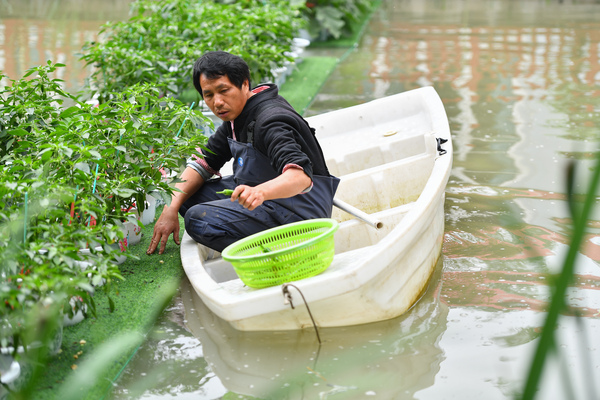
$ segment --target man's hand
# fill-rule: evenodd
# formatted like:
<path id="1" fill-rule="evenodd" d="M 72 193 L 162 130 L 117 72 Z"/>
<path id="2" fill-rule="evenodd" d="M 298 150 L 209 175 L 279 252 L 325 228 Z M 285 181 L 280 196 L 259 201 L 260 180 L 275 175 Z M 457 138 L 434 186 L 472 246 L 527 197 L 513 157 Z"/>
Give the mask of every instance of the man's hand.
<path id="1" fill-rule="evenodd" d="M 311 179 L 301 168 L 289 168 L 280 175 L 273 179 L 253 187 L 245 185 L 238 185 L 231 196 L 231 201 L 237 201 L 244 207 L 251 211 L 262 204 L 264 201 L 283 198 L 288 198 L 296 195 L 308 188 L 311 184 Z"/>
<path id="2" fill-rule="evenodd" d="M 260 186 L 254 187 L 249 186 L 245 185 L 240 185 L 235 188 L 234 192 L 231 196 L 231 201 L 237 201 L 244 207 L 251 211 L 262 204 L 266 200 L 264 192 L 260 188 Z"/>
<path id="3" fill-rule="evenodd" d="M 149 255 L 154 253 L 158 245 L 160 244 L 159 254 L 163 254 L 169 237 L 172 233 L 174 241 L 177 245 L 180 245 L 180 240 L 179 235 L 180 227 L 178 213 L 176 210 L 171 209 L 166 205 L 162 212 L 154 227 L 153 236 L 149 247 L 146 253 Z"/>
<path id="4" fill-rule="evenodd" d="M 169 206 L 165 206 L 160 216 L 155 225 L 152 239 L 149 247 L 146 253 L 149 255 L 154 253 L 158 245 L 160 244 L 159 254 L 163 254 L 169 237 L 172 233 L 175 244 L 180 245 L 179 230 L 180 232 L 179 216 L 178 212 L 181 205 L 194 193 L 203 185 L 204 181 L 200 175 L 194 169 L 187 167 L 181 175 L 181 181 L 174 186 L 179 190 L 174 192 Z"/>

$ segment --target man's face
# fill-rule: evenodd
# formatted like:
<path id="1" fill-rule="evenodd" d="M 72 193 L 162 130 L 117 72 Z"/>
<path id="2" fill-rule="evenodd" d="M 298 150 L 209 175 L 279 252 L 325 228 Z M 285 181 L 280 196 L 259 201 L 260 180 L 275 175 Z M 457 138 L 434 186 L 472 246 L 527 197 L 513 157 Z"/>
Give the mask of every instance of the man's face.
<path id="1" fill-rule="evenodd" d="M 241 89 L 237 87 L 231 82 L 227 76 L 222 76 L 215 79 L 207 79 L 204 74 L 201 74 L 199 79 L 202 90 L 203 97 L 206 104 L 214 114 L 224 121 L 232 121 L 239 116 L 251 94 L 249 87 L 248 81 L 245 81 Z"/>

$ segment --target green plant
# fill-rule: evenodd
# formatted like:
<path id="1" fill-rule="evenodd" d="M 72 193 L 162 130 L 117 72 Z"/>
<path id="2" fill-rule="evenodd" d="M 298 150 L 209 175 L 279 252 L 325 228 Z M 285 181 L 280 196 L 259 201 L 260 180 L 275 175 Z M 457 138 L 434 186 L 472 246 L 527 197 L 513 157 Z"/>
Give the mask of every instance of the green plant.
<path id="1" fill-rule="evenodd" d="M 148 0 L 137 0 L 132 5 L 134 16 L 125 22 L 109 23 L 102 28 L 103 39 L 86 45 L 81 58 L 88 64 L 96 67 L 89 81 L 89 94 L 102 103 L 110 99 L 111 93 L 118 92 L 137 83 L 149 83 L 158 88 L 162 95 L 178 96 L 194 87 L 191 82 L 193 62 L 205 52 L 211 50 L 225 50 L 241 56 L 249 64 L 254 83 L 273 77 L 271 70 L 293 59 L 289 54 L 294 36 L 304 23 L 298 7 L 291 7 L 288 0 L 261 1 L 257 0 L 240 1 L 232 4 L 209 1 L 173 0 L 160 2 Z"/>
<path id="2" fill-rule="evenodd" d="M 33 173 L 45 180 L 64 187 L 72 188 L 75 213 L 71 216 L 75 222 L 88 223 L 92 216 L 97 224 L 111 223 L 113 217 L 117 225 L 127 217 L 127 211 L 137 204 L 143 205 L 147 194 L 151 194 L 169 201 L 173 189 L 169 184 L 174 182 L 162 179 L 161 169 L 178 170 L 184 165 L 186 157 L 205 142 L 206 138 L 199 132 L 199 127 L 212 123 L 200 113 L 172 98 L 161 98 L 158 90 L 149 84 L 134 85 L 120 92 L 111 92 L 107 102 L 97 107 L 86 103 L 61 91 L 58 81 L 48 77 L 59 65 L 48 65 L 31 69 L 28 74 L 36 72 L 37 76 L 29 82 L 23 79 L 15 82 L 3 92 L 0 107 L 8 117 L 0 124 L 2 159 L 8 169 L 8 174 L 16 179 Z M 56 94 L 64 96 L 76 105 L 66 108 L 59 107 L 62 101 Z"/>
<path id="3" fill-rule="evenodd" d="M 372 7 L 374 2 L 367 0 L 314 0 L 304 2 L 306 6 L 303 10 L 304 15 L 310 22 L 310 30 L 313 36 L 320 37 L 325 40 L 328 36 L 333 36 L 336 40 L 345 33 L 350 33 L 352 30 L 352 24 L 358 22 L 361 16 L 368 12 Z M 296 3 L 302 2 L 295 0 Z"/>
<path id="4" fill-rule="evenodd" d="M 64 98 L 74 100 L 60 88 L 59 81 L 50 79 L 50 75 L 59 65 L 49 65 L 32 69 L 24 77 L 36 74 L 32 78 L 15 81 L 0 93 L 0 153 L 2 157 L 0 161 L 0 260 L 2 267 L 2 287 L 0 300 L 4 306 L 0 313 L 5 327 L 0 338 L 0 347 L 7 348 L 9 341 L 15 350 L 19 344 L 25 317 L 35 304 L 50 296 L 63 302 L 68 315 L 84 307 L 93 313 L 92 288 L 91 283 L 119 276 L 116 270 L 109 260 L 115 256 L 108 252 L 104 258 L 97 259 L 78 253 L 80 248 L 97 241 L 97 237 L 118 238 L 116 228 L 102 232 L 97 229 L 83 229 L 68 218 L 68 201 L 73 198 L 75 190 L 65 178 L 68 174 L 52 174 L 61 160 L 69 157 L 81 149 L 81 145 L 59 140 L 53 141 L 53 134 L 61 131 L 61 115 L 63 111 L 59 106 Z M 96 265 L 95 269 L 83 272 L 80 265 L 92 262 Z M 86 213 L 100 213 L 101 209 L 96 205 L 90 205 Z M 72 296 L 76 298 L 75 308 L 66 305 Z"/>
<path id="5" fill-rule="evenodd" d="M 52 73 L 62 65 L 49 63 L 28 71 L 27 76 L 32 78 L 15 81 L 0 92 L 0 109 L 4 113 L 0 124 L 0 260 L 1 271 L 0 290 L 0 316 L 1 320 L 0 347 L 16 350 L 20 344 L 25 344 L 26 320 L 31 311 L 50 298 L 69 314 L 82 310 L 94 314 L 95 306 L 92 295 L 100 283 L 122 278 L 114 262 L 122 254 L 116 243 L 124 239 L 123 222 L 127 220 L 139 223 L 129 210 L 134 206 L 143 205 L 148 193 L 170 201 L 173 180 L 163 179 L 161 169 L 179 170 L 186 157 L 206 140 L 197 128 L 209 122 L 198 112 L 172 98 L 160 98 L 158 90 L 148 85 L 135 85 L 119 93 L 112 93 L 109 101 L 97 107 L 83 102 L 60 89 L 60 81 L 51 78 Z M 61 106 L 65 98 L 75 105 L 65 108 Z"/>

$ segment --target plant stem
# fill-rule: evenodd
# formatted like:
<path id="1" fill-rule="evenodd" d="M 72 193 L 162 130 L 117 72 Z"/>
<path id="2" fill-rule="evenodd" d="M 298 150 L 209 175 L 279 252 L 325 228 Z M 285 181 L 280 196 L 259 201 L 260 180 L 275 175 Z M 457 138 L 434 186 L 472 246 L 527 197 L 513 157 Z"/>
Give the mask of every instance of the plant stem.
<path id="1" fill-rule="evenodd" d="M 24 202 L 25 200 L 24 209 L 24 241 L 22 242 L 26 243 L 27 235 L 27 224 L 28 204 L 28 193 L 26 192 L 24 196 Z"/>
<path id="2" fill-rule="evenodd" d="M 93 194 L 95 193 L 97 180 L 98 170 L 99 164 L 97 163 L 95 171 L 95 175 L 93 185 L 92 195 Z M 91 217 L 90 215 L 87 226 L 89 227 L 89 226 L 91 222 Z"/>

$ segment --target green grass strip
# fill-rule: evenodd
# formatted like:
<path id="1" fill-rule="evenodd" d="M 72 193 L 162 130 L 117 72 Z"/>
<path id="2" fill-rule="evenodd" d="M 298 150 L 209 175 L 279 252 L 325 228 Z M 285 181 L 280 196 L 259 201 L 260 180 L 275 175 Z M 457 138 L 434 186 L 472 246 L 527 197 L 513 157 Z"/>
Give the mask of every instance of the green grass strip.
<path id="1" fill-rule="evenodd" d="M 286 80 L 279 92 L 294 108 L 299 114 L 303 115 L 308 108 L 327 79 L 337 65 L 339 60 L 334 57 L 306 57 Z"/>
<path id="2" fill-rule="evenodd" d="M 128 260 L 118 267 L 126 280 L 115 282 L 111 285 L 109 293 L 115 304 L 114 312 L 110 312 L 107 294 L 99 287 L 94 296 L 97 308 L 97 317 L 86 319 L 78 324 L 64 328 L 61 352 L 51 360 L 39 382 L 33 383 L 37 386 L 36 399 L 55 399 L 58 391 L 62 393 L 69 393 L 79 399 L 101 399 L 109 393 L 114 382 L 133 356 L 160 314 L 169 303 L 179 287 L 183 274 L 178 246 L 170 241 L 164 254 L 148 256 L 145 253 L 152 235 L 153 224 L 142 229 L 142 242 L 130 248 L 132 253 L 138 256 L 140 260 Z M 95 367 L 95 373 L 86 375 L 95 375 L 96 380 L 86 379 L 85 385 L 80 380 L 76 391 L 67 383 L 74 382 L 72 377 L 79 375 L 79 369 L 89 371 L 90 368 L 83 368 L 85 364 L 101 364 L 101 368 Z M 120 352 L 104 362 L 100 363 L 107 349 L 112 347 L 120 348 Z M 137 342 L 130 337 L 124 343 L 119 338 L 132 335 L 139 338 Z"/>

